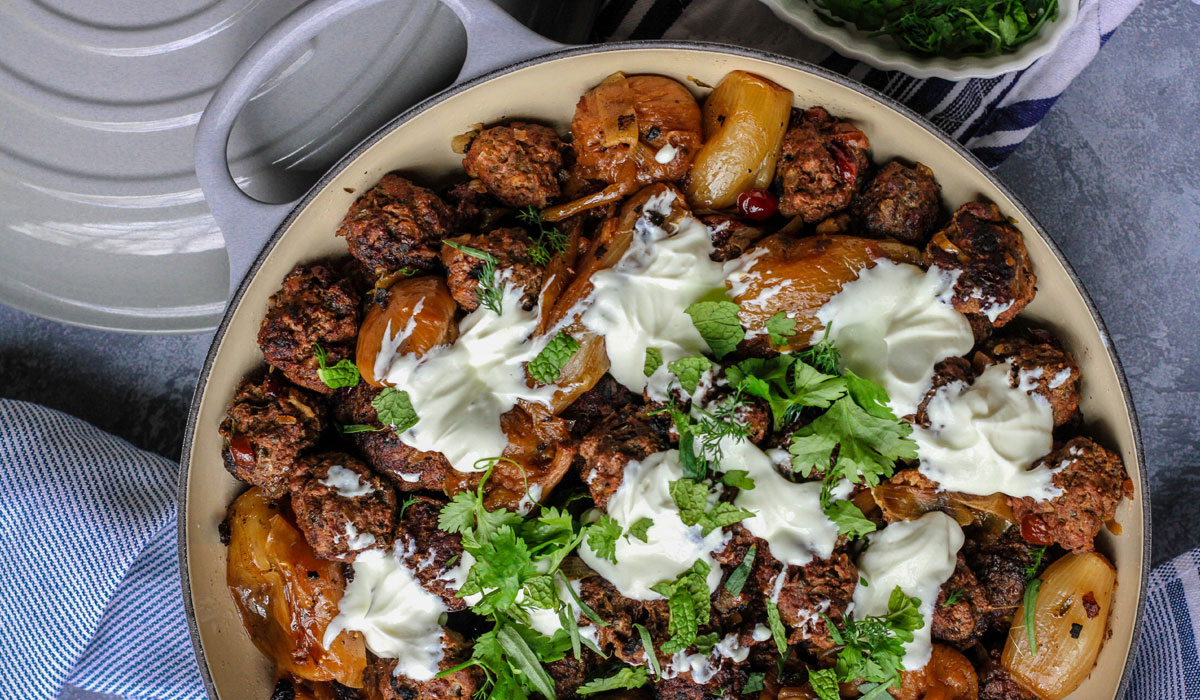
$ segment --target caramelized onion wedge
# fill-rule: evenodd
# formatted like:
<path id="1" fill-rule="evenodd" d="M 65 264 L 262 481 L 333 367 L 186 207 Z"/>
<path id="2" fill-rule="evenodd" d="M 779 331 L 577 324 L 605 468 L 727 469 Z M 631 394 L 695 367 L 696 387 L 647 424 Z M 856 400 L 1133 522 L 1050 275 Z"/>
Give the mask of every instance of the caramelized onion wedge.
<path id="1" fill-rule="evenodd" d="M 233 502 L 228 513 L 230 540 L 227 553 L 227 582 L 245 627 L 255 645 L 284 672 L 311 681 L 335 681 L 351 687 L 362 687 L 366 661 L 364 640 L 358 633 L 342 632 L 328 649 L 323 646 L 322 639 L 327 626 L 337 613 L 337 604 L 346 588 L 341 564 L 317 558 L 299 531 L 258 488 L 252 488 Z"/>
<path id="2" fill-rule="evenodd" d="M 1051 564 L 1043 574 L 1033 616 L 1036 639 L 1037 655 L 1032 654 L 1029 647 L 1024 603 L 1018 607 L 1002 655 L 1002 665 L 1016 680 L 1044 700 L 1058 700 L 1072 693 L 1090 673 L 1106 636 L 1116 571 L 1103 555 L 1093 552 L 1084 554 L 1068 554 Z"/>
<path id="3" fill-rule="evenodd" d="M 773 178 L 777 159 L 790 116 L 794 96 L 792 92 L 762 77 L 744 71 L 736 70 L 727 75 L 707 98 L 702 109 L 703 124 L 706 141 L 697 154 L 691 168 L 687 189 L 688 201 L 697 208 L 723 209 L 733 206 L 738 195 L 746 189 L 767 187 Z"/>
<path id="4" fill-rule="evenodd" d="M 436 346 L 451 343 L 457 338 L 456 312 L 458 308 L 444 280 L 436 277 L 415 277 L 398 281 L 387 290 L 386 305 L 371 305 L 360 328 L 356 350 L 357 366 L 364 381 L 376 387 L 386 386 L 375 374 L 375 363 L 386 332 L 389 342 L 412 325 L 411 330 L 396 349 L 400 353 L 413 353 L 419 356 Z"/>
<path id="5" fill-rule="evenodd" d="M 863 269 L 873 267 L 877 259 L 889 259 L 899 263 L 921 264 L 923 256 L 918 249 L 893 241 L 874 240 L 848 236 L 818 236 L 798 239 L 774 233 L 740 256 L 744 261 L 726 282 L 734 302 L 739 305 L 742 324 L 749 331 L 761 331 L 770 318 L 781 311 L 798 322 L 787 348 L 800 349 L 808 346 L 813 332 L 821 326 L 815 315 L 845 284 L 856 279 Z"/>
<path id="6" fill-rule="evenodd" d="M 941 511 L 954 518 L 960 526 L 967 526 L 989 515 L 1015 524 L 1015 518 L 1006 496 L 998 493 L 987 496 L 982 496 L 939 490 L 935 487 L 925 488 L 913 485 L 883 482 L 870 490 L 876 504 L 889 522 L 901 520 L 914 520 L 931 511 Z"/>

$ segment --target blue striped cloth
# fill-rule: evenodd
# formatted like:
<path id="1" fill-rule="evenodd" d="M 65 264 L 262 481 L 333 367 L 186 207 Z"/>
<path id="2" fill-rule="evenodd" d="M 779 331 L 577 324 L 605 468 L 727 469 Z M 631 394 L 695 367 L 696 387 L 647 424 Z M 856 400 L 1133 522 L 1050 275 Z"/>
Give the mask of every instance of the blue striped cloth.
<path id="1" fill-rule="evenodd" d="M 938 79 L 917 79 L 898 72 L 881 71 L 837 54 L 777 19 L 764 5 L 748 0 L 607 0 L 594 29 L 595 41 L 630 39 L 700 39 L 757 48 L 805 60 L 849 76 L 906 104 L 969 148 L 988 166 L 998 166 L 1033 130 L 1073 79 L 1085 68 L 1139 0 L 1082 0 L 1077 21 L 1054 51 L 1025 70 L 993 78 L 954 82 Z"/>

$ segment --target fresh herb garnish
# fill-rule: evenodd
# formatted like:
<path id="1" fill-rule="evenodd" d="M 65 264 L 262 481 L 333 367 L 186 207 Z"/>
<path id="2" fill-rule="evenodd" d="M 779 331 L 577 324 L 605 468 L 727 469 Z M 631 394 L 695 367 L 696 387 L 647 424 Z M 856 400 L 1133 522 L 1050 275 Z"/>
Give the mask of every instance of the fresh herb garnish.
<path id="1" fill-rule="evenodd" d="M 945 601 L 944 600 L 940 607 L 949 607 L 955 605 L 961 600 L 963 592 L 962 589 L 955 589 L 950 592 Z"/>
<path id="2" fill-rule="evenodd" d="M 1029 564 L 1025 567 L 1025 576 L 1027 582 L 1035 578 L 1043 560 L 1047 547 L 1045 546 L 1036 546 L 1030 548 L 1031 560 Z"/>
<path id="3" fill-rule="evenodd" d="M 702 560 L 697 560 L 690 569 L 680 574 L 675 581 L 664 581 L 652 586 L 651 590 L 665 597 L 668 601 L 669 614 L 668 632 L 672 637 L 661 647 L 662 653 L 671 654 L 684 650 L 696 641 L 699 627 L 709 623 L 711 612 L 711 603 L 707 580 L 710 569 L 709 565 Z"/>
<path id="4" fill-rule="evenodd" d="M 771 632 L 778 651 L 782 655 L 786 655 L 787 649 L 787 637 L 786 630 L 780 616 L 778 605 L 773 600 L 767 599 L 766 605 L 768 621 Z"/>
<path id="5" fill-rule="evenodd" d="M 532 206 L 527 206 L 517 212 L 518 219 L 532 229 L 533 236 L 528 250 L 535 263 L 542 266 L 548 264 L 553 257 L 564 252 L 567 247 L 567 237 L 556 227 L 546 227 L 541 212 Z"/>
<path id="6" fill-rule="evenodd" d="M 360 380 L 360 374 L 356 364 L 349 359 L 344 358 L 331 367 L 327 365 L 328 359 L 328 354 L 318 343 L 314 343 L 314 354 L 318 362 L 319 367 L 317 371 L 318 378 L 328 387 L 334 389 L 346 387 L 352 387 L 358 384 Z"/>
<path id="7" fill-rule="evenodd" d="M 751 545 L 745 554 L 740 564 L 733 570 L 724 584 L 726 589 L 730 594 L 735 596 L 739 595 L 750 575 L 756 556 L 757 549 L 755 545 Z"/>
<path id="8" fill-rule="evenodd" d="M 482 250 L 444 239 L 443 243 L 465 254 L 484 261 L 478 273 L 476 295 L 479 304 L 491 310 L 499 315 L 502 311 L 503 290 L 496 278 L 498 260 L 494 255 Z"/>
<path id="9" fill-rule="evenodd" d="M 370 403 L 376 411 L 378 419 L 382 424 L 391 428 L 397 433 L 401 433 L 411 428 L 417 424 L 419 419 L 413 407 L 408 392 L 398 390 L 393 387 L 385 387 Z"/>
<path id="10" fill-rule="evenodd" d="M 774 315 L 766 322 L 765 327 L 768 332 L 770 344 L 774 347 L 780 347 L 786 345 L 790 337 L 797 333 L 794 329 L 797 324 L 796 320 L 788 318 L 784 312 L 779 312 Z"/>
<path id="11" fill-rule="evenodd" d="M 741 325 L 738 315 L 739 308 L 735 303 L 728 301 L 701 301 L 691 305 L 684 311 L 691 317 L 696 328 L 716 357 L 720 359 L 734 350 L 745 337 L 745 332 Z"/>
<path id="12" fill-rule="evenodd" d="M 1024 619 L 1028 644 L 1032 655 L 1037 656 L 1036 631 L 1035 624 L 1036 604 L 1042 582 L 1041 578 L 1034 578 L 1027 585 L 1024 595 Z"/>
<path id="13" fill-rule="evenodd" d="M 764 688 L 765 673 L 756 671 L 749 674 L 746 682 L 743 687 L 743 695 L 752 693 L 761 692 Z"/>
<path id="14" fill-rule="evenodd" d="M 693 356 L 671 361 L 668 365 L 668 370 L 677 377 L 685 392 L 690 395 L 695 393 L 704 374 L 712 368 L 713 364 L 708 358 L 701 356 Z"/>
<path id="15" fill-rule="evenodd" d="M 564 332 L 559 332 L 538 354 L 528 365 L 529 372 L 532 377 L 543 384 L 552 384 L 557 381 L 563 369 L 580 347 L 579 342 Z"/>
<path id="16" fill-rule="evenodd" d="M 923 626 L 923 617 L 919 611 L 920 599 L 906 596 L 898 585 L 890 594 L 887 614 L 867 617 L 862 620 L 843 618 L 843 627 L 840 631 L 827 615 L 823 615 L 831 635 L 836 643 L 842 647 L 833 668 L 809 671 L 810 684 L 821 700 L 840 700 L 837 690 L 839 683 L 861 681 L 865 684 L 879 684 L 868 689 L 866 697 L 879 697 L 891 686 L 899 687 L 905 643 L 913 641 L 913 632 Z"/>
<path id="17" fill-rule="evenodd" d="M 732 469 L 734 470 L 727 470 L 721 474 L 720 479 L 722 484 L 742 490 L 753 490 L 755 487 L 755 481 L 747 475 L 750 473 L 746 470 Z"/>
<path id="18" fill-rule="evenodd" d="M 646 377 L 650 377 L 665 362 L 660 350 L 653 348 L 646 348 L 643 371 Z"/>
<path id="19" fill-rule="evenodd" d="M 693 406 L 691 413 L 685 413 L 672 399 L 667 408 L 655 413 L 668 413 L 679 436 L 679 454 L 684 476 L 696 480 L 706 479 L 710 471 L 715 470 L 723 456 L 721 442 L 727 437 L 739 442 L 749 437 L 750 429 L 736 417 L 744 401 L 739 392 L 711 404 L 707 410 Z"/>
<path id="20" fill-rule="evenodd" d="M 643 542 L 648 542 L 647 535 L 648 531 L 653 525 L 653 519 L 646 517 L 642 517 L 632 524 L 626 532 L 625 537 L 631 536 Z"/>
<path id="21" fill-rule="evenodd" d="M 852 539 L 861 537 L 876 530 L 876 524 L 864 516 L 861 510 L 853 503 L 849 501 L 835 501 L 825 506 L 824 511 L 825 516 L 838 526 L 838 534 L 847 536 Z"/>
<path id="22" fill-rule="evenodd" d="M 640 624 L 636 623 L 633 625 L 638 632 L 642 642 L 644 654 L 646 655 L 648 663 L 656 678 L 661 677 L 661 669 L 653 643 L 652 637 L 647 628 Z"/>
<path id="23" fill-rule="evenodd" d="M 619 522 L 607 514 L 603 514 L 597 522 L 587 526 L 585 530 L 586 541 L 589 547 L 596 555 L 617 565 L 615 549 L 617 541 L 623 534 L 623 529 Z"/>
<path id="24" fill-rule="evenodd" d="M 613 675 L 606 678 L 592 680 L 581 686 L 576 692 L 580 695 L 589 695 L 601 692 L 623 689 L 635 689 L 644 686 L 649 680 L 645 667 L 632 667 L 626 666 L 621 668 Z"/>
<path id="25" fill-rule="evenodd" d="M 773 417 L 774 429 L 779 430 L 795 419 L 804 407 L 826 408 L 847 392 L 846 383 L 843 378 L 822 372 L 802 361 L 795 354 L 766 359 L 754 358 L 737 363 L 726 370 L 726 378 L 732 386 L 747 394 L 767 401 Z"/>
<path id="26" fill-rule="evenodd" d="M 708 505 L 709 488 L 705 483 L 683 478 L 669 483 L 669 491 L 672 498 L 680 512 L 680 518 L 686 526 L 701 525 L 702 536 L 707 536 L 712 531 L 754 516 L 753 512 L 736 507 L 731 502 L 720 501 L 710 509 Z"/>

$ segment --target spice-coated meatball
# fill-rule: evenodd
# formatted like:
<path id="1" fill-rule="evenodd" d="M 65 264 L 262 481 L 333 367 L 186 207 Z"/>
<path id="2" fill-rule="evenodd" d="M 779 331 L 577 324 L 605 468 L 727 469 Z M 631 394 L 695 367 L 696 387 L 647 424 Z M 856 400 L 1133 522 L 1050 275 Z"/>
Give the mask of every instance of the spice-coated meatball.
<path id="1" fill-rule="evenodd" d="M 292 506 L 298 526 L 317 555 L 326 559 L 352 562 L 360 551 L 373 548 L 389 548 L 392 542 L 396 515 L 396 496 L 390 484 L 357 459 L 347 454 L 334 452 L 306 457 L 299 460 L 290 480 Z"/>
<path id="2" fill-rule="evenodd" d="M 963 554 L 959 553 L 953 574 L 942 586 L 935 604 L 931 628 L 933 638 L 965 649 L 974 644 L 987 629 L 985 615 L 989 608 L 987 597 L 971 569 L 967 565 Z"/>
<path id="3" fill-rule="evenodd" d="M 597 629 L 597 647 L 630 665 L 643 665 L 646 661 L 642 639 L 634 625 L 639 624 L 647 628 L 657 648 L 668 639 L 669 611 L 667 600 L 639 601 L 622 596 L 610 582 L 599 576 L 589 576 L 579 581 L 579 596 L 607 625 Z"/>
<path id="4" fill-rule="evenodd" d="M 988 604 L 984 622 L 995 632 L 1006 632 L 1010 627 L 1015 610 L 1023 599 L 1026 585 L 1031 576 L 1027 569 L 1035 563 L 1028 544 L 1020 536 L 1020 528 L 1010 527 L 1001 534 L 978 537 L 968 536 L 964 543 L 962 551 L 968 565 L 974 574 L 984 593 Z"/>
<path id="5" fill-rule="evenodd" d="M 396 531 L 396 551 L 413 574 L 418 583 L 429 592 L 442 598 L 451 611 L 465 610 L 468 606 L 456 593 L 465 579 L 467 567 L 458 567 L 463 551 L 460 534 L 447 532 L 438 528 L 438 519 L 444 504 L 432 498 L 416 495 L 405 507 Z"/>
<path id="6" fill-rule="evenodd" d="M 867 185 L 854 204 L 853 210 L 868 234 L 874 237 L 891 237 L 908 244 L 922 247 L 935 226 L 940 210 L 940 192 L 932 170 L 919 162 L 910 167 L 894 159 L 884 165 Z"/>
<path id="7" fill-rule="evenodd" d="M 784 137 L 775 177 L 775 185 L 780 194 L 779 209 L 784 216 L 799 217 L 806 223 L 815 223 L 849 206 L 865 180 L 869 163 L 867 156 L 869 141 L 865 134 L 848 122 L 834 118 L 822 107 L 814 107 L 801 113 L 793 113 L 792 121 Z"/>
<path id="8" fill-rule="evenodd" d="M 499 283 L 502 277 L 507 284 L 523 288 L 522 305 L 527 311 L 536 305 L 541 288 L 545 268 L 534 259 L 528 234 L 520 228 L 500 228 L 485 234 L 461 236 L 450 240 L 454 243 L 488 253 L 495 258 L 495 279 Z M 473 312 L 479 305 L 478 292 L 480 275 L 487 264 L 485 260 L 449 245 L 443 245 L 441 254 L 443 263 L 448 271 L 447 280 L 452 295 L 463 309 Z"/>
<path id="9" fill-rule="evenodd" d="M 360 296 L 351 278 L 343 273 L 345 267 L 327 263 L 300 264 L 285 277 L 281 289 L 270 298 L 271 306 L 261 324 L 257 340 L 267 362 L 282 371 L 288 379 L 305 388 L 325 394 L 333 392 L 318 376 L 319 363 L 315 346 L 319 344 L 327 356 L 327 364 L 331 366 L 343 359 L 353 359 L 359 320 Z"/>
<path id="10" fill-rule="evenodd" d="M 1006 334 L 988 339 L 982 344 L 973 359 L 975 370 L 980 373 L 989 365 L 1006 361 L 1012 366 L 1011 379 L 1013 387 L 1024 385 L 1031 387 L 1029 391 L 1046 399 L 1052 408 L 1055 426 L 1062 426 L 1077 413 L 1080 397 L 1079 381 L 1081 377 L 1080 370 L 1070 354 L 1059 347 L 1048 334 L 1020 335 Z"/>
<path id="11" fill-rule="evenodd" d="M 1075 553 L 1094 552 L 1094 539 L 1106 522 L 1112 519 L 1120 500 L 1127 495 L 1132 496 L 1132 484 L 1119 456 L 1085 437 L 1076 437 L 1038 463 L 1055 470 L 1051 483 L 1063 493 L 1046 501 L 1036 501 L 1032 498 L 1008 498 L 1026 541 L 1039 545 L 1056 544 Z"/>
<path id="12" fill-rule="evenodd" d="M 580 442 L 580 455 L 584 458 L 583 478 L 597 507 L 604 508 L 623 480 L 624 469 L 632 461 L 639 461 L 668 448 L 669 444 L 666 432 L 652 417 L 647 415 L 643 406 L 629 404 L 605 418 Z"/>
<path id="13" fill-rule="evenodd" d="M 1036 695 L 1026 689 L 1019 683 L 1003 668 L 1000 658 L 1000 649 L 991 651 L 991 657 L 984 665 L 979 675 L 979 689 L 978 700 L 1038 700 Z"/>
<path id="14" fill-rule="evenodd" d="M 223 455 L 226 467 L 236 478 L 260 488 L 271 498 L 281 498 L 287 491 L 287 482 L 295 460 L 299 454 L 315 445 L 324 426 L 325 412 L 323 403 L 315 396 L 288 383 L 279 373 L 269 372 L 260 380 L 245 379 L 235 392 L 232 404 L 219 429 L 225 442 Z"/>
<path id="15" fill-rule="evenodd" d="M 930 389 L 926 393 L 919 404 L 915 416 L 915 423 L 925 427 L 929 427 L 928 405 L 942 388 L 956 382 L 969 383 L 973 381 L 975 376 L 971 363 L 966 359 L 959 357 L 950 357 L 937 363 L 934 368 L 934 372 Z"/>
<path id="16" fill-rule="evenodd" d="M 354 387 L 340 390 L 335 397 L 335 417 L 341 425 L 364 425 L 374 429 L 350 434 L 351 438 L 371 466 L 391 479 L 396 489 L 403 491 L 427 490 L 443 491 L 446 476 L 453 468 L 440 452 L 422 452 L 404 443 L 396 432 L 383 426 L 379 421 L 372 401 L 383 390 L 361 382 Z"/>
<path id="17" fill-rule="evenodd" d="M 1021 233 L 1002 216 L 995 205 L 969 201 L 955 212 L 950 223 L 933 237 L 926 248 L 928 262 L 949 274 L 956 274 L 951 302 L 955 309 L 971 317 L 986 320 L 997 329 L 1009 322 L 1033 300 L 1036 292 L 1036 277 Z"/>
<path id="18" fill-rule="evenodd" d="M 468 700 L 483 686 L 485 678 L 482 670 L 473 666 L 425 681 L 417 681 L 395 672 L 397 663 L 395 659 L 379 658 L 368 664 L 364 674 L 364 686 L 361 691 L 365 700 L 415 700 L 419 698 L 433 698 L 449 700 Z M 470 657 L 470 644 L 457 632 L 444 628 L 442 639 L 443 656 L 438 665 L 442 671 L 458 666 Z"/>
<path id="19" fill-rule="evenodd" d="M 450 235 L 453 218 L 450 208 L 432 192 L 390 172 L 376 185 L 356 200 L 347 213 L 336 235 L 346 237 L 350 252 L 371 271 L 392 272 L 405 267 L 434 272 L 440 268 L 439 258 L 442 239 Z"/>
<path id="20" fill-rule="evenodd" d="M 496 126 L 484 130 L 472 141 L 462 162 L 468 176 L 480 180 L 491 194 L 504 203 L 514 207 L 531 206 L 542 209 L 561 194 L 558 175 L 563 163 L 562 153 L 564 144 L 553 129 L 541 125 L 519 122 L 513 122 L 506 126 Z"/>
<path id="21" fill-rule="evenodd" d="M 445 200 L 452 210 L 452 232 L 488 231 L 496 228 L 501 220 L 512 215 L 512 210 L 504 206 L 486 191 L 482 184 L 478 181 L 456 184 L 445 193 Z"/>

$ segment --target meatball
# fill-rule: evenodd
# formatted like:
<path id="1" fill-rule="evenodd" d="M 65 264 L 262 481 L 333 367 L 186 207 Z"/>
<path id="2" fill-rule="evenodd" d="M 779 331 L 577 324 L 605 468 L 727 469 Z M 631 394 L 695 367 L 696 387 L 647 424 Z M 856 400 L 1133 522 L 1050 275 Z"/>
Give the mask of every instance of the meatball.
<path id="1" fill-rule="evenodd" d="M 563 658 L 546 664 L 546 669 L 548 674 L 554 682 L 557 698 L 569 698 L 578 697 L 576 692 L 582 685 L 586 683 L 600 665 L 601 658 L 584 646 L 581 650 L 582 659 L 577 659 L 570 653 Z"/>
<path id="2" fill-rule="evenodd" d="M 1053 486 L 1062 490 L 1062 494 L 1045 501 L 1036 501 L 1032 498 L 1008 498 L 1025 540 L 1037 545 L 1056 544 L 1075 553 L 1094 552 L 1094 539 L 1104 524 L 1113 518 L 1118 504 L 1126 494 L 1132 494 L 1133 487 L 1119 456 L 1085 437 L 1076 437 L 1038 463 L 1055 470 L 1052 477 Z"/>
<path id="3" fill-rule="evenodd" d="M 580 580 L 579 597 L 608 625 L 597 628 L 597 647 L 630 665 L 643 665 L 646 661 L 641 636 L 633 625 L 640 624 L 647 628 L 657 646 L 668 639 L 669 612 L 667 600 L 639 601 L 622 596 L 611 583 L 599 576 L 590 576 Z"/>
<path id="4" fill-rule="evenodd" d="M 924 427 L 929 427 L 928 405 L 941 389 L 956 382 L 969 384 L 975 379 L 975 373 L 970 362 L 961 357 L 950 357 L 937 363 L 934 367 L 931 387 L 926 393 L 919 404 L 915 416 L 915 423 Z"/>
<path id="5" fill-rule="evenodd" d="M 439 257 L 442 239 L 450 234 L 453 216 L 449 207 L 432 192 L 414 184 L 394 173 L 388 173 L 376 185 L 356 200 L 347 213 L 336 235 L 345 237 L 351 254 L 370 270 L 380 273 L 393 272 L 403 267 L 435 272 L 440 268 Z"/>
<path id="6" fill-rule="evenodd" d="M 334 452 L 305 457 L 298 461 L 289 484 L 297 525 L 316 554 L 325 560 L 354 561 L 358 552 L 371 548 L 388 548 L 392 545 L 396 514 L 396 496 L 390 484 L 357 459 L 347 454 Z"/>
<path id="7" fill-rule="evenodd" d="M 353 359 L 359 323 L 360 296 L 352 280 L 331 263 L 300 264 L 285 277 L 281 289 L 270 298 L 270 307 L 261 324 L 257 340 L 267 362 L 282 371 L 289 380 L 305 388 L 325 394 L 333 392 L 318 376 L 320 366 L 315 345 L 319 344 L 326 355 L 327 366 L 331 366 L 344 359 Z"/>
<path id="8" fill-rule="evenodd" d="M 873 237 L 890 237 L 908 244 L 918 246 L 924 245 L 933 229 L 940 212 L 940 192 L 932 170 L 919 162 L 911 167 L 894 160 L 883 165 L 854 202 L 853 212 L 867 234 Z"/>
<path id="9" fill-rule="evenodd" d="M 397 663 L 396 659 L 385 659 L 379 658 L 368 664 L 364 674 L 364 685 L 362 692 L 367 700 L 414 700 L 418 698 L 436 698 L 440 700 L 468 700 L 484 685 L 483 671 L 476 667 L 467 667 L 442 677 L 438 677 L 425 681 L 418 681 L 395 673 Z M 470 650 L 468 642 L 457 632 L 444 628 L 442 637 L 443 657 L 438 666 L 443 671 L 457 666 L 468 659 Z"/>
<path id="10" fill-rule="evenodd" d="M 992 631 L 1007 632 L 1011 624 L 1017 606 L 1022 602 L 1027 581 L 1031 578 L 1027 569 L 1034 564 L 1029 545 L 1022 540 L 1018 528 L 1010 527 L 1000 535 L 981 538 L 969 537 L 965 540 L 962 550 L 966 562 L 974 574 L 986 598 L 987 608 L 983 621 Z"/>
<path id="11" fill-rule="evenodd" d="M 693 677 L 693 670 L 680 671 L 676 676 L 657 681 L 654 685 L 654 695 L 657 700 L 710 700 L 714 699 L 733 700 L 741 697 L 743 687 L 747 678 L 746 674 L 737 668 L 731 660 L 714 652 L 707 659 L 704 674 L 700 677 Z"/>
<path id="12" fill-rule="evenodd" d="M 987 629 L 985 615 L 989 608 L 988 600 L 973 572 L 967 565 L 963 553 L 958 553 L 955 571 L 942 586 L 935 604 L 931 628 L 933 638 L 964 649 L 975 643 Z"/>
<path id="13" fill-rule="evenodd" d="M 396 552 L 413 574 L 418 583 L 429 592 L 441 597 L 451 611 L 465 610 L 468 604 L 457 595 L 457 591 L 465 581 L 467 567 L 452 566 L 460 563 L 463 552 L 460 534 L 446 532 L 438 527 L 438 519 L 444 504 L 427 496 L 414 496 L 406 505 L 395 532 Z"/>
<path id="14" fill-rule="evenodd" d="M 579 450 L 585 462 L 583 478 L 597 507 L 604 508 L 621 483 L 626 465 L 632 461 L 640 461 L 669 447 L 666 431 L 646 413 L 644 407 L 630 404 L 608 416 L 583 438 Z"/>
<path id="15" fill-rule="evenodd" d="M 496 228 L 500 221 L 511 215 L 512 211 L 504 206 L 488 193 L 479 181 L 456 184 L 444 194 L 452 212 L 452 232 L 484 231 Z"/>
<path id="16" fill-rule="evenodd" d="M 1003 667 L 1000 660 L 1000 650 L 991 651 L 991 657 L 981 670 L 979 677 L 979 687 L 978 700 L 1037 700 L 1037 696 L 1027 690 L 1014 679 Z"/>
<path id="17" fill-rule="evenodd" d="M 229 410 L 218 430 L 225 442 L 223 452 L 225 467 L 239 480 L 258 487 L 274 500 L 287 493 L 287 480 L 298 455 L 316 444 L 325 423 L 324 405 L 312 394 L 289 384 L 277 373 L 269 372 L 260 380 L 245 380 L 238 386 Z"/>
<path id="18" fill-rule="evenodd" d="M 618 382 L 609 374 L 604 374 L 593 387 L 585 392 L 562 411 L 561 417 L 572 422 L 572 436 L 579 439 L 591 432 L 599 423 L 614 413 L 632 404 L 640 405 L 642 401 L 640 397 Z"/>
<path id="19" fill-rule="evenodd" d="M 1022 386 L 1027 387 L 1029 391 L 1046 399 L 1051 405 L 1055 427 L 1063 425 L 1076 415 L 1080 399 L 1080 370 L 1070 354 L 1056 345 L 1048 334 L 1022 335 L 1007 334 L 991 338 L 982 344 L 973 359 L 975 370 L 980 373 L 989 365 L 1007 361 L 1011 366 L 1011 382 L 1013 387 Z"/>
<path id="20" fill-rule="evenodd" d="M 837 618 L 844 616 L 858 582 L 858 570 L 845 553 L 835 552 L 829 559 L 815 558 L 804 566 L 783 565 L 778 562 L 775 576 L 768 579 L 765 575 L 775 567 L 765 566 L 756 572 L 758 586 L 764 597 L 769 598 L 778 590 L 777 604 L 781 619 L 791 630 L 787 641 L 792 644 L 801 644 L 813 651 L 826 651 L 836 646 L 824 617 Z M 757 556 L 770 557 L 769 546 L 763 541 L 757 551 Z M 784 576 L 782 582 L 777 579 L 780 575 Z"/>
<path id="21" fill-rule="evenodd" d="M 558 174 L 563 164 L 563 143 L 554 130 L 545 126 L 521 122 L 513 122 L 506 126 L 495 126 L 484 130 L 473 140 L 464 157 L 463 166 L 468 176 L 480 180 L 491 194 L 501 201 L 513 207 L 544 207 L 560 194 Z"/>
<path id="22" fill-rule="evenodd" d="M 524 290 L 521 300 L 522 306 L 528 311 L 536 306 L 541 289 L 545 269 L 534 258 L 531 239 L 524 230 L 517 228 L 500 228 L 485 234 L 461 236 L 450 240 L 454 243 L 488 253 L 495 259 L 495 278 L 498 283 L 503 275 L 505 283 Z M 443 263 L 448 271 L 447 280 L 452 296 L 464 310 L 473 311 L 479 307 L 479 278 L 488 261 L 444 243 L 441 254 Z"/>
<path id="23" fill-rule="evenodd" d="M 1021 233 L 1002 216 L 995 205 L 979 202 L 969 202 L 955 211 L 949 224 L 932 238 L 926 248 L 926 256 L 930 264 L 955 277 L 951 300 L 953 307 L 970 318 L 985 320 L 997 329 L 1015 318 L 1036 295 L 1036 277 Z"/>
<path id="24" fill-rule="evenodd" d="M 709 214 L 698 217 L 708 227 L 714 251 L 709 255 L 713 261 L 724 262 L 738 257 L 766 234 L 765 229 L 750 225 L 738 219 L 722 214 Z"/>
<path id="25" fill-rule="evenodd" d="M 848 122 L 834 118 L 822 107 L 814 107 L 801 113 L 794 112 L 791 123 L 784 137 L 775 177 L 775 187 L 780 192 L 779 209 L 784 216 L 798 217 L 805 223 L 815 223 L 849 206 L 863 184 L 869 164 L 867 156 L 869 141 L 865 134 Z"/>
<path id="26" fill-rule="evenodd" d="M 444 488 L 446 476 L 453 468 L 441 452 L 422 452 L 404 443 L 394 430 L 384 429 L 371 402 L 382 390 L 361 382 L 354 387 L 340 390 L 335 397 L 335 416 L 342 425 L 364 425 L 377 429 L 349 435 L 371 466 L 391 479 L 399 491 L 429 490 L 441 492 Z"/>

